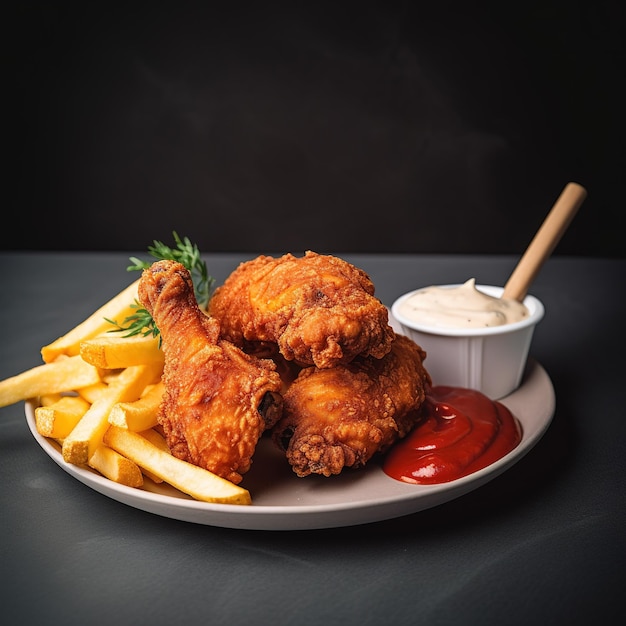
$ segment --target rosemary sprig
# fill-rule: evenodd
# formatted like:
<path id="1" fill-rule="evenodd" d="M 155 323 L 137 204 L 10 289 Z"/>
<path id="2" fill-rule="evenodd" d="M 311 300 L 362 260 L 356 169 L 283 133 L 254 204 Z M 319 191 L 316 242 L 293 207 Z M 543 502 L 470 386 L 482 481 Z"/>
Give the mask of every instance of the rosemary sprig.
<path id="1" fill-rule="evenodd" d="M 137 301 L 129 306 L 137 312 L 132 315 L 126 317 L 121 324 L 112 319 L 104 318 L 107 322 L 117 327 L 108 332 L 117 332 L 126 331 L 125 337 L 135 336 L 141 334 L 145 336 L 151 335 L 159 338 L 159 348 L 161 345 L 161 339 L 160 332 L 149 312 Z"/>
<path id="2" fill-rule="evenodd" d="M 214 285 L 214 279 L 209 276 L 206 264 L 201 258 L 200 252 L 197 246 L 191 242 L 186 236 L 182 240 L 174 230 L 173 235 L 177 247 L 171 248 L 162 242 L 154 240 L 153 245 L 148 247 L 148 252 L 155 258 L 161 260 L 174 260 L 185 266 L 191 273 L 197 302 L 201 308 L 205 308 L 209 301 Z M 127 267 L 127 271 L 144 270 L 152 264 L 130 256 L 130 261 L 134 264 Z"/>
<path id="3" fill-rule="evenodd" d="M 160 241 L 154 240 L 153 245 L 148 247 L 149 254 L 158 260 L 174 260 L 185 266 L 190 272 L 194 286 L 194 291 L 197 302 L 201 308 L 206 308 L 211 297 L 215 281 L 208 273 L 206 264 L 202 259 L 197 245 L 192 243 L 186 236 L 182 240 L 174 230 L 173 235 L 176 245 L 174 249 Z M 160 332 L 150 314 L 138 301 L 130 307 L 136 310 L 134 314 L 125 318 L 121 324 L 112 319 L 105 320 L 117 327 L 108 332 L 119 332 L 126 331 L 125 337 L 139 335 L 159 337 L 159 346 L 161 342 Z M 150 267 L 151 262 L 143 261 L 135 257 L 130 257 L 131 265 L 127 267 L 127 271 L 142 271 Z"/>

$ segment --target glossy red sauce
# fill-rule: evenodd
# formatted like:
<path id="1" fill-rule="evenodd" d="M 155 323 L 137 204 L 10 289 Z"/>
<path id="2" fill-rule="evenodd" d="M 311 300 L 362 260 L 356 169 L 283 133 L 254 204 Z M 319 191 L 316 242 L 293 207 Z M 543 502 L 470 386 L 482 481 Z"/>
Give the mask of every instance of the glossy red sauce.
<path id="1" fill-rule="evenodd" d="M 504 405 L 475 390 L 445 386 L 435 386 L 429 393 L 423 406 L 423 419 L 408 436 L 393 447 L 384 460 L 383 469 L 386 474 L 400 481 L 417 484 L 431 484 L 448 482 L 475 472 L 500 459 L 518 445 L 521 439 L 521 427 L 518 421 Z"/>

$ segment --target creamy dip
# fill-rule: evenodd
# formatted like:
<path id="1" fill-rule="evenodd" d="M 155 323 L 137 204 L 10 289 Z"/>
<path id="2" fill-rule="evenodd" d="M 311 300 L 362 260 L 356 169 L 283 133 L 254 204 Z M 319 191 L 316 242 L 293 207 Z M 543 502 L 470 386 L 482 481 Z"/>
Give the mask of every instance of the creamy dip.
<path id="1" fill-rule="evenodd" d="M 457 287 L 447 287 L 431 286 L 418 291 L 404 301 L 399 308 L 399 313 L 417 323 L 434 326 L 439 326 L 473 328 L 499 326 L 520 321 L 528 317 L 529 312 L 525 305 L 515 300 L 497 298 L 479 291 L 475 285 L 475 279 L 471 279 Z"/>

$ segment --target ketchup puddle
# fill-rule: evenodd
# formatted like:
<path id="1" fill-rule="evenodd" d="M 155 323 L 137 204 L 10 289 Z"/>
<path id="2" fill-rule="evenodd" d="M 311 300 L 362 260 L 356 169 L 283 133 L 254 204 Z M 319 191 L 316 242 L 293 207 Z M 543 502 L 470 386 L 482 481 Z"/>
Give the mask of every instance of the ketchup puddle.
<path id="1" fill-rule="evenodd" d="M 422 409 L 423 417 L 411 433 L 391 449 L 383 462 L 383 472 L 397 480 L 414 484 L 434 484 L 448 482 L 470 474 L 483 468 L 500 459 L 517 446 L 521 440 L 522 432 L 520 423 L 504 405 L 475 390 L 448 386 L 435 386 L 429 392 Z"/>

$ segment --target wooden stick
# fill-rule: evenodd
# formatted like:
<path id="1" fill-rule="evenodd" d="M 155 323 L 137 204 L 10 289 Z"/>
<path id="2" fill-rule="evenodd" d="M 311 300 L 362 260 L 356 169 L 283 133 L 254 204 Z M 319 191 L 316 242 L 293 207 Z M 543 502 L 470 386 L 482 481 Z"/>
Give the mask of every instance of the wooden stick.
<path id="1" fill-rule="evenodd" d="M 587 191 L 579 184 L 570 182 L 565 187 L 518 263 L 505 286 L 502 297 L 519 301 L 523 301 L 531 284 L 543 265 L 554 249 L 571 222 L 573 218 L 587 196 Z"/>

